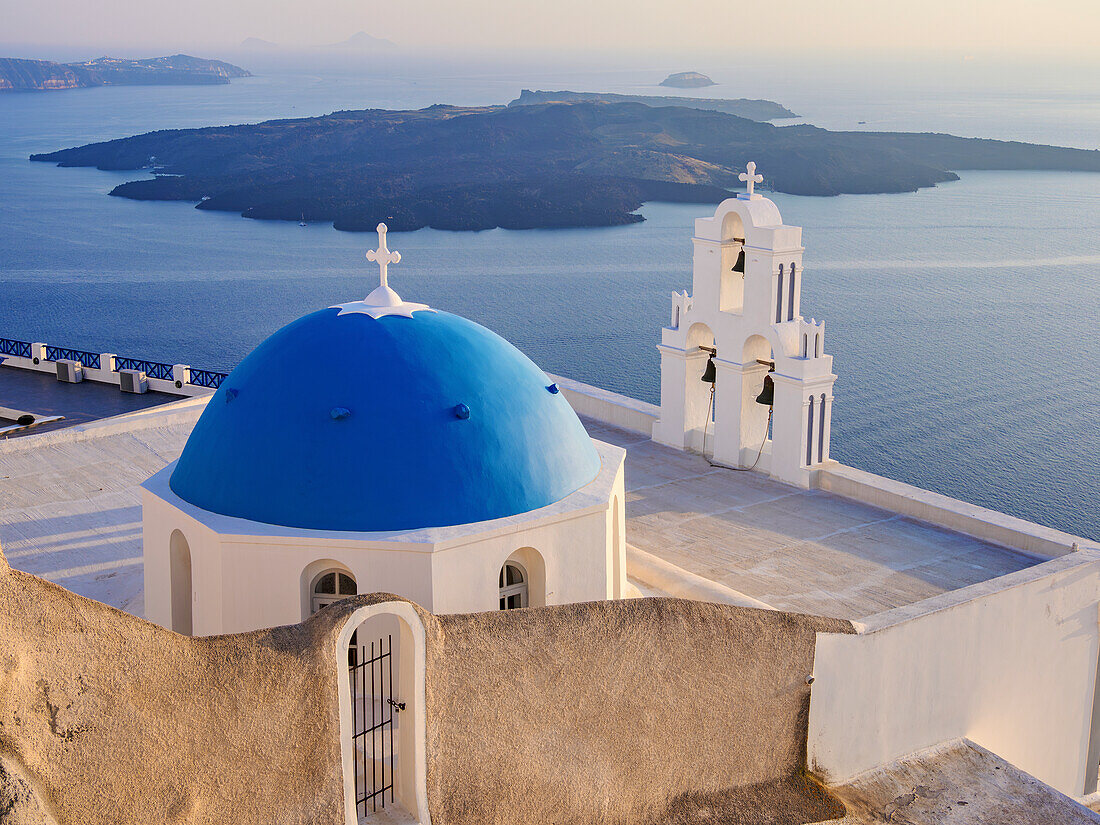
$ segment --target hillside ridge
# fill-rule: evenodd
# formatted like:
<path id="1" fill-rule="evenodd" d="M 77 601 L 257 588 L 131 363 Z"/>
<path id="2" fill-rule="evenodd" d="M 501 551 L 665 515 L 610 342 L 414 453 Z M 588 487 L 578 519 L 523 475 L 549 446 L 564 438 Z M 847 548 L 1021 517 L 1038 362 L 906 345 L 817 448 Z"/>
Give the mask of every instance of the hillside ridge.
<path id="1" fill-rule="evenodd" d="M 225 85 L 233 78 L 252 76 L 250 72 L 227 62 L 196 57 L 184 54 L 142 59 L 103 57 L 89 61 L 65 63 L 17 58 L 0 58 L 0 91 L 41 91 L 82 88 L 110 85 Z"/>
<path id="2" fill-rule="evenodd" d="M 777 126 L 719 112 L 628 103 L 579 102 L 469 108 L 441 105 L 411 111 L 367 110 L 336 112 L 325 116 L 234 126 L 162 131 L 31 156 L 31 160 L 116 171 L 143 170 L 156 176 L 119 185 L 110 194 L 133 199 L 193 201 L 199 209 L 233 211 L 251 218 L 330 221 L 339 229 L 371 230 L 383 219 L 394 231 L 431 227 L 463 230 L 615 225 L 643 220 L 636 210 L 646 201 L 716 203 L 741 186 L 737 177 L 749 160 L 757 162 L 766 189 L 800 196 L 906 192 L 957 179 L 956 169 L 1028 169 L 1100 171 L 1100 152 L 935 134 L 834 132 L 807 125 Z"/>

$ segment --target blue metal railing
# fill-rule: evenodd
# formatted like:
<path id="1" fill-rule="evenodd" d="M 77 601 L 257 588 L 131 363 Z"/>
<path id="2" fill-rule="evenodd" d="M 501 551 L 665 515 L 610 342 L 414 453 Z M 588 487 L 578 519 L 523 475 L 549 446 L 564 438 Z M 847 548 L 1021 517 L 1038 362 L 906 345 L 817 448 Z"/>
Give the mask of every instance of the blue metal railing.
<path id="1" fill-rule="evenodd" d="M 157 362 L 121 357 L 115 357 L 115 371 L 128 370 L 139 370 L 145 372 L 148 378 L 171 380 L 173 376 L 173 365 Z"/>
<path id="2" fill-rule="evenodd" d="M 129 369 L 144 371 L 149 378 L 165 380 L 173 380 L 173 365 L 165 363 L 115 356 L 113 371 Z M 45 355 L 46 361 L 70 360 L 77 361 L 90 369 L 101 369 L 101 354 L 74 349 L 47 345 Z M 189 384 L 217 390 L 228 374 L 211 370 L 191 369 Z M 28 358 L 32 357 L 32 343 L 14 339 L 0 338 L 0 355 L 5 355 Z"/>
<path id="3" fill-rule="evenodd" d="M 31 343 L 12 339 L 0 338 L 0 354 L 26 358 L 31 358 Z"/>
<path id="4" fill-rule="evenodd" d="M 190 371 L 190 384 L 215 389 L 219 388 L 221 384 L 228 374 L 205 370 L 201 370 L 192 368 Z"/>
<path id="5" fill-rule="evenodd" d="M 69 360 L 78 361 L 84 365 L 84 367 L 91 369 L 100 369 L 100 355 L 96 353 L 52 346 L 46 346 L 46 360 L 50 361 Z"/>

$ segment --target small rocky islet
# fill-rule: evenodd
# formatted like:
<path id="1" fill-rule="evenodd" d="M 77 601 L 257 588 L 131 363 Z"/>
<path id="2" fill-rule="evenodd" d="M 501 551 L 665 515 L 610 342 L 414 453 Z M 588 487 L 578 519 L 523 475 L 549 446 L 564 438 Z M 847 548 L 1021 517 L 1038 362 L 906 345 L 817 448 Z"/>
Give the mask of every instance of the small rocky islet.
<path id="1" fill-rule="evenodd" d="M 699 88 L 717 85 L 711 78 L 704 74 L 693 71 L 687 71 L 670 74 L 659 85 L 667 87 L 680 88 Z"/>

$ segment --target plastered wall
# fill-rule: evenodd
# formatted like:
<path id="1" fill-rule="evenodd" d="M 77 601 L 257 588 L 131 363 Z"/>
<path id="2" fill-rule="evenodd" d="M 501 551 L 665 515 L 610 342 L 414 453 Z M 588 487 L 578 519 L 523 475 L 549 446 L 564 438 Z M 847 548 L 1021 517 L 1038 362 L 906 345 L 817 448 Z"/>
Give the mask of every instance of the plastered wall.
<path id="1" fill-rule="evenodd" d="M 428 789 L 434 825 L 493 825 L 497 823 L 633 823 L 668 820 L 685 796 L 718 794 L 730 788 L 791 777 L 802 769 L 815 635 L 818 630 L 851 631 L 849 622 L 668 598 L 560 605 L 542 610 L 435 617 L 428 645 Z M 816 812 L 822 820 L 832 816 L 826 806 Z"/>
<path id="2" fill-rule="evenodd" d="M 424 755 L 423 792 L 406 788 L 402 795 L 421 794 L 434 825 L 513 823 L 639 823 L 689 820 L 721 799 L 741 811 L 756 804 L 784 821 L 818 821 L 839 815 L 838 802 L 802 775 L 816 634 L 851 632 L 850 623 L 771 611 L 672 599 L 641 599 L 437 617 L 404 602 L 400 609 L 423 628 L 423 650 L 400 650 L 401 669 L 424 655 L 423 746 L 401 747 Z M 355 597 L 324 609 L 302 624 L 227 636 L 185 637 L 6 566 L 0 557 L 0 802 L 20 794 L 20 812 L 42 813 L 61 825 L 254 825 L 336 825 L 347 820 L 338 669 L 347 665 L 340 638 L 350 638 L 352 614 L 397 598 L 383 594 Z"/>
<path id="3" fill-rule="evenodd" d="M 837 782 L 920 749 L 962 736 L 974 741 L 1065 794 L 1078 797 L 1094 791 L 1100 755 L 1097 728 L 1098 603 L 1100 599 L 1100 551 L 1081 551 L 999 578 L 871 618 L 859 635 L 822 635 L 818 642 L 808 744 L 810 765 Z"/>
<path id="4" fill-rule="evenodd" d="M 8 569 L 0 555 L 0 760 L 13 780 L 0 786 L 0 799 L 12 787 L 23 788 L 23 811 L 34 808 L 61 825 L 147 825 L 154 823 L 269 825 L 276 823 L 342 823 L 342 776 L 339 764 L 335 658 L 336 612 L 300 625 L 241 635 L 198 639 L 181 636 L 27 574 Z"/>

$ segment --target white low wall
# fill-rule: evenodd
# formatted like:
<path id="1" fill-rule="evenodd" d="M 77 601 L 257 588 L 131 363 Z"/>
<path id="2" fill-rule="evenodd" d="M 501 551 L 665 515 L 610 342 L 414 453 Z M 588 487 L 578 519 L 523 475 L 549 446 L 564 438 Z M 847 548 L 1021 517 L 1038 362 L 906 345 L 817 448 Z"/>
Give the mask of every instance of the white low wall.
<path id="1" fill-rule="evenodd" d="M 1097 673 L 1100 650 L 1100 551 L 1086 549 L 1018 572 L 871 617 L 860 625 L 857 635 L 818 634 L 808 740 L 808 765 L 831 781 L 844 782 L 855 775 L 918 750 L 960 737 L 971 739 L 1067 795 L 1078 798 L 1096 789 L 1100 745 L 1097 720 Z"/>
<path id="2" fill-rule="evenodd" d="M 728 604 L 759 609 L 776 610 L 771 605 L 721 584 L 695 574 L 627 543 L 626 548 L 626 567 L 628 576 L 666 596 L 722 604 Z"/>
<path id="3" fill-rule="evenodd" d="M 0 440 L 0 455 L 25 451 L 31 451 L 50 445 L 66 443 L 80 443 L 124 432 L 131 433 L 143 430 L 196 422 L 210 399 L 209 394 L 200 397 L 186 398 L 72 426 L 44 432 L 29 433 L 18 438 Z"/>
<path id="4" fill-rule="evenodd" d="M 565 397 L 578 414 L 606 424 L 641 433 L 651 438 L 654 423 L 659 417 L 659 407 L 648 403 L 564 377 L 553 375 L 549 376 L 557 384 Z"/>
<path id="5" fill-rule="evenodd" d="M 186 365 L 175 365 L 173 369 L 174 379 L 147 378 L 149 390 L 186 397 L 212 395 L 215 390 L 189 383 L 190 366 Z M 56 376 L 57 362 L 45 359 L 45 344 L 33 344 L 32 358 L 4 354 L 0 356 L 1 365 L 51 374 Z M 83 380 L 120 386 L 119 373 L 112 368 L 116 355 L 112 353 L 99 354 L 101 368 L 97 369 L 83 366 Z M 180 386 L 176 386 L 177 380 Z"/>
<path id="6" fill-rule="evenodd" d="M 1050 557 L 1060 556 L 1071 550 L 1074 542 L 1085 546 L 1089 542 L 1070 534 L 864 471 L 834 462 L 816 472 L 815 486 L 823 490 L 912 517 L 1003 546 L 1034 554 Z"/>

